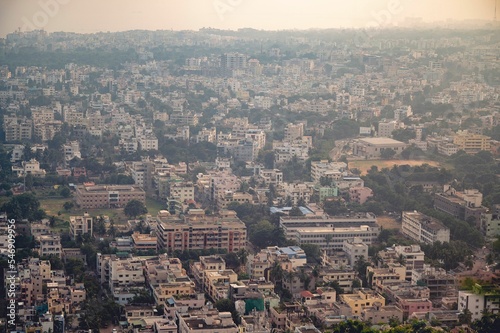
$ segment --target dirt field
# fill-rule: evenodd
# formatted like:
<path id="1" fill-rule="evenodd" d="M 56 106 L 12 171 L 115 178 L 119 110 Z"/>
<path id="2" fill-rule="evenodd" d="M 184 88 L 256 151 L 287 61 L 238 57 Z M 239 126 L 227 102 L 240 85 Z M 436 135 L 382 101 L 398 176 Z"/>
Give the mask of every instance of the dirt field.
<path id="1" fill-rule="evenodd" d="M 406 165 L 415 166 L 425 164 L 432 166 L 439 166 L 438 162 L 427 160 L 360 160 L 356 161 L 349 161 L 348 165 L 350 169 L 355 168 L 361 170 L 361 175 L 365 175 L 370 168 L 374 165 L 378 167 L 378 171 L 384 168 L 391 168 L 395 165 Z"/>
<path id="2" fill-rule="evenodd" d="M 396 218 L 389 216 L 377 216 L 377 223 L 384 229 L 401 229 L 401 224 L 398 222 L 397 222 Z"/>

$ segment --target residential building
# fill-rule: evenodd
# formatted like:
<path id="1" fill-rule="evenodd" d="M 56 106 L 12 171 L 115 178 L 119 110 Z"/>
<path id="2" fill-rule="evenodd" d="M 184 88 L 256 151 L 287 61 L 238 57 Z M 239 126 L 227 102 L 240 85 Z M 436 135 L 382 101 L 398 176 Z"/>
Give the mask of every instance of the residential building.
<path id="1" fill-rule="evenodd" d="M 388 324 L 391 319 L 395 319 L 398 322 L 403 322 L 403 310 L 396 306 L 392 305 L 388 305 L 384 306 L 379 302 L 375 302 L 372 306 L 366 307 L 362 310 L 360 318 L 362 321 L 366 321 L 376 325 L 381 324 Z"/>
<path id="2" fill-rule="evenodd" d="M 483 213 L 481 216 L 480 229 L 485 236 L 489 238 L 494 238 L 500 235 L 500 205 L 495 205 L 494 210 L 491 212 Z"/>
<path id="3" fill-rule="evenodd" d="M 143 136 L 139 138 L 138 139 L 138 143 L 141 149 L 142 150 L 146 151 L 153 150 L 158 150 L 158 140 L 152 133 L 151 135 Z"/>
<path id="4" fill-rule="evenodd" d="M 267 185 L 273 184 L 275 186 L 281 185 L 283 181 L 283 174 L 281 170 L 277 169 L 264 169 L 260 168 L 258 174 L 260 179 L 264 181 Z"/>
<path id="5" fill-rule="evenodd" d="M 40 245 L 39 252 L 40 256 L 53 256 L 61 258 L 62 249 L 61 244 L 61 240 L 59 235 L 41 235 L 36 238 Z"/>
<path id="6" fill-rule="evenodd" d="M 157 248 L 157 238 L 155 235 L 151 234 L 142 234 L 137 231 L 131 235 L 131 236 L 133 243 L 133 248 L 137 251 L 152 251 L 156 252 Z"/>
<path id="7" fill-rule="evenodd" d="M 312 193 L 312 191 L 310 187 L 304 183 L 284 183 L 283 186 L 285 194 L 286 199 L 290 198 L 292 205 L 297 206 L 301 200 L 304 204 L 308 204 Z"/>
<path id="8" fill-rule="evenodd" d="M 212 272 L 225 271 L 226 269 L 226 264 L 224 259 L 219 255 L 213 255 L 209 256 L 199 256 L 200 262 L 195 262 L 191 265 L 190 269 L 193 276 L 198 285 L 203 289 L 205 289 L 205 277 L 208 272 Z"/>
<path id="9" fill-rule="evenodd" d="M 77 141 L 72 141 L 67 144 L 63 144 L 63 150 L 65 161 L 70 161 L 75 158 L 81 159 L 81 155 L 79 142 Z"/>
<path id="10" fill-rule="evenodd" d="M 145 204 L 145 193 L 143 189 L 138 186 L 132 185 L 78 185 L 76 189 L 76 202 L 79 207 L 86 209 L 124 207 L 130 200 L 137 200 Z"/>
<path id="11" fill-rule="evenodd" d="M 302 137 L 304 134 L 304 123 L 300 123 L 296 124 L 289 124 L 285 127 L 284 136 L 284 140 L 290 142 L 297 139 Z"/>
<path id="12" fill-rule="evenodd" d="M 130 167 L 130 174 L 134 180 L 134 184 L 142 188 L 147 192 L 147 191 L 152 189 L 153 185 L 154 164 L 148 160 L 144 160 L 142 161 L 132 162 L 132 165 Z"/>
<path id="13" fill-rule="evenodd" d="M 227 208 L 229 204 L 233 203 L 234 202 L 240 204 L 244 204 L 246 203 L 253 204 L 254 200 L 253 201 L 253 197 L 254 196 L 249 193 L 243 192 L 237 192 L 227 191 L 223 197 L 218 198 L 217 203 L 217 207 L 219 210 Z"/>
<path id="14" fill-rule="evenodd" d="M 363 310 L 374 305 L 374 303 L 379 303 L 379 306 L 385 306 L 385 298 L 376 292 L 372 290 L 368 289 L 358 289 L 356 293 L 350 294 L 343 294 L 339 295 L 340 299 L 349 306 L 352 310 L 352 314 L 354 318 L 361 318 L 361 314 Z"/>
<path id="15" fill-rule="evenodd" d="M 353 202 L 363 205 L 369 198 L 373 197 L 373 190 L 367 187 L 353 187 L 349 189 L 349 193 L 350 201 Z"/>
<path id="16" fill-rule="evenodd" d="M 391 138 L 392 136 L 392 132 L 397 129 L 399 128 L 399 124 L 397 121 L 393 120 L 394 121 L 383 122 L 379 122 L 378 127 L 378 131 L 377 135 L 378 137 L 382 137 Z"/>
<path id="17" fill-rule="evenodd" d="M 158 216 L 158 228 L 157 232 L 158 238 L 158 248 L 171 252 L 177 250 L 182 250 L 208 249 L 212 248 L 219 249 L 226 249 L 230 252 L 236 252 L 246 246 L 246 225 L 236 216 L 236 212 L 228 210 L 221 210 L 217 216 L 207 216 L 202 209 L 190 209 L 182 219 L 172 216 L 167 212 L 161 211 Z"/>
<path id="18" fill-rule="evenodd" d="M 432 267 L 430 265 L 424 264 L 424 268 L 412 270 L 412 284 L 425 285 L 430 290 L 429 297 L 431 301 L 440 301 L 444 297 L 457 297 L 458 293 L 456 276 L 448 273 L 444 269 Z"/>
<path id="19" fill-rule="evenodd" d="M 457 218 L 467 221 L 471 219 L 479 229 L 480 223 L 481 215 L 487 211 L 486 207 L 482 206 L 483 194 L 476 189 L 467 189 L 462 192 L 456 190 L 449 185 L 445 185 L 442 193 L 436 193 L 434 196 L 434 208 L 445 212 Z"/>
<path id="20" fill-rule="evenodd" d="M 340 180 L 344 174 L 347 169 L 347 164 L 343 162 L 328 162 L 328 160 L 323 160 L 319 161 L 311 161 L 311 176 L 312 180 L 316 183 L 320 182 L 321 177 L 325 177 L 331 180 Z"/>
<path id="21" fill-rule="evenodd" d="M 464 290 L 460 290 L 458 293 L 458 310 L 462 312 L 468 309 L 471 313 L 471 317 L 472 321 L 481 319 L 484 313 L 484 311 L 488 311 L 488 313 L 497 314 L 500 312 L 500 295 L 494 292 L 487 286 L 475 285 L 472 291 Z"/>
<path id="22" fill-rule="evenodd" d="M 19 118 L 15 116 L 4 116 L 4 121 L 3 125 L 5 133 L 5 141 L 8 142 L 18 141 L 31 140 L 32 138 L 32 121 L 26 118 Z"/>
<path id="23" fill-rule="evenodd" d="M 93 235 L 93 217 L 91 217 L 88 213 L 84 213 L 84 215 L 82 216 L 70 216 L 70 235 L 73 239 L 77 239 L 78 235 L 82 236 L 85 234 Z"/>
<path id="24" fill-rule="evenodd" d="M 334 282 L 338 283 L 339 286 L 345 291 L 350 292 L 354 289 L 352 288 L 354 280 L 358 280 L 356 271 L 350 268 L 347 268 L 347 264 L 345 267 L 335 268 L 326 266 L 320 269 L 320 275 L 325 283 Z"/>
<path id="25" fill-rule="evenodd" d="M 378 253 L 379 263 L 379 267 L 385 265 L 396 262 L 403 263 L 406 267 L 406 281 L 411 281 L 412 275 L 412 271 L 415 269 L 422 269 L 424 264 L 424 252 L 421 250 L 420 245 L 398 246 L 394 245 L 392 247 L 388 247 Z"/>
<path id="26" fill-rule="evenodd" d="M 373 288 L 376 285 L 384 284 L 387 282 L 399 281 L 401 282 L 405 281 L 406 273 L 406 267 L 398 263 L 391 263 L 387 267 L 379 268 L 375 268 L 369 265 L 366 270 L 366 274 L 369 278 L 368 277 L 368 282 L 369 286 Z"/>
<path id="27" fill-rule="evenodd" d="M 12 167 L 12 171 L 16 173 L 18 177 L 24 177 L 29 174 L 30 174 L 34 177 L 45 177 L 46 173 L 46 171 L 45 170 L 40 168 L 40 164 L 36 159 L 32 159 L 29 161 L 23 161 L 21 167 L 13 166 Z"/>
<path id="28" fill-rule="evenodd" d="M 190 315 L 183 316 L 179 316 L 179 333 L 238 333 L 240 332 L 238 327 L 233 320 L 230 312 L 219 312 L 216 310 L 209 310 L 198 315 L 188 316 Z"/>
<path id="29" fill-rule="evenodd" d="M 428 244 L 432 244 L 437 241 L 444 242 L 450 242 L 450 229 L 437 220 L 416 211 L 411 212 L 402 212 L 402 227 L 401 232 L 405 235 L 416 241 Z"/>
<path id="30" fill-rule="evenodd" d="M 352 240 L 348 239 L 344 241 L 342 249 L 346 254 L 349 261 L 349 265 L 353 266 L 362 256 L 366 261 L 368 258 L 368 245 L 364 243 L 361 238 L 353 238 Z"/>

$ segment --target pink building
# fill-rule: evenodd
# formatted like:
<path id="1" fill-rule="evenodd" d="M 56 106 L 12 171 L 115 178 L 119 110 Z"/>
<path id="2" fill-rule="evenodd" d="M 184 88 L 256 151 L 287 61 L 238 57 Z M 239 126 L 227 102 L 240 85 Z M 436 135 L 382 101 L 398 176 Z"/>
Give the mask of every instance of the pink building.
<path id="1" fill-rule="evenodd" d="M 370 188 L 366 187 L 353 187 L 349 189 L 350 202 L 356 202 L 360 204 L 364 204 L 367 200 L 369 198 L 373 196 L 373 192 Z"/>
<path id="2" fill-rule="evenodd" d="M 432 303 L 429 299 L 425 298 L 399 298 L 397 303 L 399 307 L 403 310 L 403 318 L 407 318 L 415 312 L 428 312 L 432 310 Z"/>

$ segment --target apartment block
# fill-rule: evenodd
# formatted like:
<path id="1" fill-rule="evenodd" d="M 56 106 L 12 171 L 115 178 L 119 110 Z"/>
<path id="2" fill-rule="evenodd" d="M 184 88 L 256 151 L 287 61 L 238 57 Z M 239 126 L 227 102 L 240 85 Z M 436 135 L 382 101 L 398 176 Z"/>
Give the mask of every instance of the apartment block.
<path id="1" fill-rule="evenodd" d="M 354 266 L 355 262 L 362 257 L 366 260 L 368 259 L 368 245 L 364 243 L 361 238 L 354 238 L 352 239 L 344 240 L 342 249 L 346 254 L 349 261 L 349 265 Z"/>
<path id="2" fill-rule="evenodd" d="M 401 232 L 405 235 L 418 242 L 422 242 L 428 244 L 432 244 L 437 241 L 444 242 L 450 242 L 450 229 L 437 220 L 424 214 L 415 211 L 413 212 L 402 212 L 402 227 Z"/>
<path id="3" fill-rule="evenodd" d="M 37 239 L 40 244 L 39 252 L 40 256 L 50 256 L 61 257 L 62 249 L 60 236 L 58 235 L 41 235 L 37 237 Z"/>
<path id="4" fill-rule="evenodd" d="M 82 216 L 70 216 L 70 236 L 74 239 L 76 239 L 78 235 L 83 236 L 84 234 L 88 234 L 93 235 L 93 217 L 91 217 L 88 213 L 84 213 L 84 215 Z"/>
<path id="5" fill-rule="evenodd" d="M 361 311 L 360 319 L 363 321 L 367 321 L 373 324 L 387 324 L 391 319 L 395 319 L 399 322 L 403 322 L 403 310 L 396 306 L 392 305 L 388 305 L 384 306 L 379 302 L 375 302 L 372 306 L 366 307 Z"/>
<path id="6" fill-rule="evenodd" d="M 219 312 L 216 310 L 210 310 L 198 315 L 193 315 L 179 316 L 179 333 L 239 333 L 240 331 L 238 327 L 233 320 L 230 312 Z"/>
<path id="7" fill-rule="evenodd" d="M 495 206 L 492 212 L 483 213 L 481 216 L 480 229 L 485 236 L 489 238 L 494 238 L 500 235 L 500 205 L 495 205 Z"/>
<path id="8" fill-rule="evenodd" d="M 354 318 L 360 318 L 363 310 L 374 305 L 374 303 L 378 303 L 382 306 L 385 306 L 385 298 L 376 292 L 372 290 L 368 289 L 358 289 L 356 293 L 350 294 L 343 294 L 339 295 L 340 299 L 349 306 L 352 310 L 352 314 Z"/>
<path id="9" fill-rule="evenodd" d="M 347 169 L 347 164 L 343 162 L 328 162 L 328 160 L 322 160 L 318 161 L 311 161 L 311 177 L 315 183 L 319 183 L 322 176 L 333 180 L 337 180 L 341 179 Z"/>
<path id="10" fill-rule="evenodd" d="M 369 198 L 373 197 L 373 190 L 367 187 L 353 187 L 349 189 L 349 197 L 351 202 L 354 202 L 363 205 Z"/>
<path id="11" fill-rule="evenodd" d="M 482 206 L 483 194 L 476 189 L 467 189 L 462 192 L 461 191 L 457 191 L 449 185 L 445 185 L 443 191 L 444 192 L 434 194 L 434 208 L 440 210 L 460 219 L 465 220 L 472 218 L 478 228 L 480 224 L 481 215 L 487 211 L 486 207 Z"/>
<path id="12" fill-rule="evenodd" d="M 158 248 L 171 252 L 177 250 L 181 250 L 208 249 L 213 248 L 226 249 L 230 252 L 236 252 L 246 246 L 246 225 L 236 216 L 236 212 L 228 210 L 223 210 L 216 216 L 207 216 L 202 209 L 191 209 L 182 219 L 172 216 L 167 212 L 161 211 L 158 216 Z"/>
<path id="13" fill-rule="evenodd" d="M 472 321 L 481 319 L 483 315 L 484 311 L 488 311 L 489 313 L 496 314 L 500 313 L 500 296 L 491 290 L 487 286 L 483 287 L 477 284 L 474 289 L 470 291 L 466 290 L 460 290 L 458 293 L 458 310 L 460 311 L 469 310 L 471 313 Z"/>

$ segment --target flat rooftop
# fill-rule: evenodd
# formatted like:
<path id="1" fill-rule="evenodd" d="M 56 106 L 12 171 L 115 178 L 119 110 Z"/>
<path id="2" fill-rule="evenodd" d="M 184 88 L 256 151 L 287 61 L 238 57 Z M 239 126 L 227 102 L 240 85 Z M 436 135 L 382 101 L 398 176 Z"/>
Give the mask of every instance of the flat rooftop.
<path id="1" fill-rule="evenodd" d="M 366 143 L 372 145 L 395 145 L 399 144 L 403 145 L 406 143 L 389 138 L 381 137 L 380 137 L 378 138 L 367 138 L 359 139 L 360 142 Z"/>

